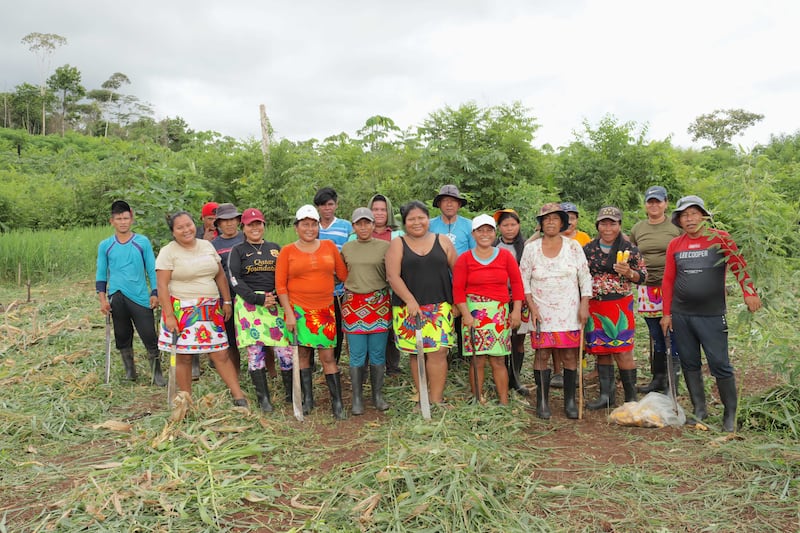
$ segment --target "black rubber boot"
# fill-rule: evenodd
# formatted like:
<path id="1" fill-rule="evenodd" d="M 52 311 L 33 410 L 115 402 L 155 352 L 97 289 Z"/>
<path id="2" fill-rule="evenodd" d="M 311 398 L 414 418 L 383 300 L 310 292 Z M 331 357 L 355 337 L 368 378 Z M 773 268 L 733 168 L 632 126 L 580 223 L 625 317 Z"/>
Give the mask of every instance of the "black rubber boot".
<path id="1" fill-rule="evenodd" d="M 122 348 L 120 352 L 124 367 L 125 371 L 125 379 L 131 381 L 136 381 L 137 375 L 134 359 L 133 348 Z"/>
<path id="2" fill-rule="evenodd" d="M 684 377 L 694 409 L 693 413 L 695 419 L 699 421 L 703 420 L 707 417 L 706 402 L 702 372 L 701 370 L 692 371 L 684 370 Z"/>
<path id="3" fill-rule="evenodd" d="M 624 403 L 637 401 L 636 380 L 637 370 L 635 369 L 624 370 L 620 369 L 620 378 L 623 386 L 624 394 Z"/>
<path id="4" fill-rule="evenodd" d="M 200 360 L 200 354 L 196 354 L 192 356 L 192 367 L 191 371 L 192 377 L 192 381 L 198 381 L 201 375 Z"/>
<path id="5" fill-rule="evenodd" d="M 363 380 L 365 368 L 364 366 L 358 367 L 351 367 L 349 368 L 352 391 L 352 409 L 351 411 L 353 415 L 361 415 L 364 413 L 363 398 Z"/>
<path id="6" fill-rule="evenodd" d="M 303 408 L 303 414 L 305 415 L 309 414 L 314 407 L 313 390 L 313 370 L 310 368 L 300 369 L 301 387 L 303 398 L 302 402 Z"/>
<path id="7" fill-rule="evenodd" d="M 285 391 L 285 398 L 284 396 L 285 403 L 290 404 L 292 403 L 293 377 L 293 370 L 281 370 L 281 376 Z"/>
<path id="8" fill-rule="evenodd" d="M 637 387 L 638 393 L 646 394 L 654 391 L 666 394 L 668 383 L 666 372 L 666 359 L 667 354 L 663 352 L 653 352 L 653 361 L 651 365 L 652 379 L 648 385 Z"/>
<path id="9" fill-rule="evenodd" d="M 551 369 L 545 370 L 534 370 L 535 383 L 537 388 L 536 397 L 536 412 L 538 417 L 544 419 L 551 419 L 551 412 L 549 408 L 549 393 Z"/>
<path id="10" fill-rule="evenodd" d="M 332 413 L 337 420 L 342 420 L 346 419 L 342 400 L 341 383 L 340 376 L 342 375 L 338 372 L 334 374 L 326 374 L 325 377 L 330 392 Z"/>
<path id="11" fill-rule="evenodd" d="M 721 401 L 724 407 L 723 420 L 723 431 L 728 432 L 735 432 L 736 426 L 737 394 L 735 376 L 726 378 L 716 378 L 717 385 Z"/>
<path id="12" fill-rule="evenodd" d="M 576 388 L 577 370 L 571 370 L 564 368 L 563 373 L 564 383 L 563 387 L 564 393 L 564 410 L 565 414 L 568 419 L 578 419 L 578 411 L 575 400 Z"/>
<path id="13" fill-rule="evenodd" d="M 160 356 L 160 352 L 156 351 L 154 353 L 150 353 L 149 356 L 151 365 L 152 379 L 152 384 L 159 387 L 163 387 L 167 385 L 167 382 L 163 376 L 161 366 Z"/>
<path id="14" fill-rule="evenodd" d="M 610 408 L 615 406 L 615 378 L 613 365 L 596 365 L 600 390 L 600 396 L 595 402 L 591 402 L 586 405 L 587 410 L 596 410 Z"/>
<path id="15" fill-rule="evenodd" d="M 270 393 L 267 381 L 266 369 L 251 370 L 249 373 L 254 387 L 255 388 L 257 401 L 263 413 L 269 413 L 273 411 L 273 407 L 270 400 Z"/>
<path id="16" fill-rule="evenodd" d="M 383 388 L 386 371 L 385 365 L 371 365 L 370 370 L 370 379 L 372 391 L 373 403 L 376 409 L 380 411 L 385 411 L 389 409 L 389 404 L 383 399 Z"/>
<path id="17" fill-rule="evenodd" d="M 517 378 L 520 374 L 522 364 L 524 356 L 524 352 L 522 353 L 513 353 L 505 358 L 506 366 L 509 378 L 509 390 L 514 390 L 519 394 L 526 397 L 530 396 L 530 392 L 528 388 L 524 387 Z"/>

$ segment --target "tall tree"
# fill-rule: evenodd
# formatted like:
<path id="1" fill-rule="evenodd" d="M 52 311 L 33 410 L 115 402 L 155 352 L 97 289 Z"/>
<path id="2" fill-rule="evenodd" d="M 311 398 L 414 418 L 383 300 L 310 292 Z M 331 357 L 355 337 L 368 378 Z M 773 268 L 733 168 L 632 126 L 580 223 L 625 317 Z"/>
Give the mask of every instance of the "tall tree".
<path id="1" fill-rule="evenodd" d="M 624 210 L 637 209 L 641 205 L 643 192 L 651 185 L 665 186 L 672 196 L 679 197 L 676 154 L 669 141 L 646 141 L 647 126 L 638 126 L 633 122 L 619 122 L 613 115 L 605 115 L 596 127 L 584 120 L 584 132 L 575 132 L 576 139 L 558 155 L 559 165 L 555 182 L 561 190 L 561 198 L 565 201 L 571 201 L 593 210 L 605 205 L 614 205 Z"/>
<path id="2" fill-rule="evenodd" d="M 67 43 L 67 39 L 57 34 L 32 32 L 23 37 L 21 42 L 27 46 L 40 60 L 40 76 L 41 81 L 40 88 L 42 99 L 42 125 L 41 134 L 46 135 L 46 97 L 45 99 L 46 88 L 45 81 L 50 68 L 52 57 L 57 47 L 61 46 Z"/>
<path id="3" fill-rule="evenodd" d="M 527 108 L 518 102 L 508 105 L 481 108 L 473 101 L 454 109 L 450 107 L 431 113 L 419 129 L 419 137 L 425 145 L 419 160 L 416 194 L 424 198 L 432 197 L 442 184 L 454 183 L 474 200 L 470 204 L 470 209 L 479 210 L 495 209 L 504 203 L 509 188 L 521 182 L 537 182 L 540 177 L 540 162 L 542 155 L 531 144 L 535 132 L 539 127 Z"/>
<path id="4" fill-rule="evenodd" d="M 48 80 L 48 85 L 52 90 L 60 93 L 62 122 L 61 127 L 61 134 L 64 135 L 67 121 L 68 123 L 68 109 L 71 104 L 76 102 L 86 94 L 86 90 L 81 84 L 81 73 L 77 68 L 66 64 L 66 65 L 56 68 L 55 72 Z"/>
<path id="5" fill-rule="evenodd" d="M 763 119 L 764 115 L 750 112 L 740 109 L 719 109 L 707 114 L 701 115 L 694 120 L 687 130 L 692 136 L 693 141 L 704 139 L 708 140 L 717 148 L 729 145 L 732 138 Z"/>
<path id="6" fill-rule="evenodd" d="M 123 73 L 117 72 L 108 77 L 110 78 L 101 84 L 101 89 L 96 89 L 89 92 L 88 96 L 99 103 L 105 116 L 104 138 L 108 136 L 108 130 L 112 104 L 117 104 L 119 107 L 122 103 L 122 95 L 117 91 L 125 84 L 131 84 L 130 79 Z"/>

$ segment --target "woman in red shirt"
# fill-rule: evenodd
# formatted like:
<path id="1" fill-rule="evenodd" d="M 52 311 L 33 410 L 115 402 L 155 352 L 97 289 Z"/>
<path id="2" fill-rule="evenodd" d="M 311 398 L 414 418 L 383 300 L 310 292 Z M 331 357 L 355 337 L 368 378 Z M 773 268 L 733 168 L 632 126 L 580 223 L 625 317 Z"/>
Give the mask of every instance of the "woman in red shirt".
<path id="1" fill-rule="evenodd" d="M 285 313 L 285 323 L 288 331 L 296 336 L 299 347 L 301 384 L 303 389 L 303 408 L 305 415 L 313 409 L 312 372 L 310 365 L 312 351 L 317 348 L 331 396 L 332 411 L 337 420 L 346 418 L 342 402 L 340 373 L 334 355 L 337 338 L 333 296 L 335 277 L 344 282 L 347 277 L 347 268 L 336 246 L 332 241 L 319 239 L 319 214 L 312 205 L 304 205 L 297 211 L 294 224 L 298 240 L 282 248 L 277 260 L 275 286 L 278 297 Z"/>
<path id="2" fill-rule="evenodd" d="M 473 394 L 477 397 L 484 378 L 484 369 L 488 355 L 499 400 L 502 405 L 508 404 L 508 375 L 504 359 L 511 354 L 511 330 L 520 326 L 523 288 L 520 272 L 515 258 L 507 250 L 493 247 L 496 235 L 496 222 L 491 216 L 483 214 L 472 220 L 472 235 L 476 243 L 476 247 L 460 255 L 455 263 L 453 277 L 453 298 L 462 315 L 462 334 L 466 349 L 464 355 L 474 356 L 477 369 L 477 384 L 471 372 L 470 379 Z M 508 317 L 509 283 L 511 288 L 512 310 Z"/>

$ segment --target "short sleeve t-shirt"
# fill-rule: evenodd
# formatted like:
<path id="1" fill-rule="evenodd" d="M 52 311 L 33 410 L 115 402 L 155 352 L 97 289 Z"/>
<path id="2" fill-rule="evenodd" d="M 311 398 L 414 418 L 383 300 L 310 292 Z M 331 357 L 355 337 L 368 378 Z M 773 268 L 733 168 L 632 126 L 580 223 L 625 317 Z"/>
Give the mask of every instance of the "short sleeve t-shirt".
<path id="1" fill-rule="evenodd" d="M 172 272 L 169 284 L 169 291 L 171 295 L 179 299 L 218 298 L 220 293 L 215 280 L 221 260 L 211 242 L 200 239 L 196 239 L 194 248 L 188 249 L 173 241 L 169 243 L 161 249 L 156 260 L 156 270 L 168 270 Z"/>

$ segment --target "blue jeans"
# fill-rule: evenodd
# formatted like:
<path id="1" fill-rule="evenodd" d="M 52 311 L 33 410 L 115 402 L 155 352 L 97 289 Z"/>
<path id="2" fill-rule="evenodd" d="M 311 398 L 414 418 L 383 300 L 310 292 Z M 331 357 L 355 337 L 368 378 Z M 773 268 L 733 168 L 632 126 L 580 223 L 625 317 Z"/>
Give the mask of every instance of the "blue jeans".
<path id="1" fill-rule="evenodd" d="M 733 376 L 733 368 L 730 362 L 728 352 L 728 328 L 725 315 L 715 316 L 698 316 L 673 313 L 672 318 L 673 327 L 676 333 L 682 368 L 686 371 L 700 371 L 702 365 L 700 349 L 705 353 L 710 372 L 716 378 L 727 378 Z"/>
<path id="2" fill-rule="evenodd" d="M 349 363 L 350 367 L 361 367 L 365 365 L 366 357 L 368 352 L 371 365 L 385 365 L 386 347 L 389 331 L 379 333 L 363 334 L 347 334 L 350 356 Z"/>
<path id="3" fill-rule="evenodd" d="M 667 353 L 666 342 L 660 323 L 660 318 L 649 317 L 645 317 L 646 324 L 648 328 L 650 337 L 653 339 L 654 352 L 663 353 Z M 670 334 L 670 342 L 672 350 L 672 357 L 679 357 L 679 351 L 675 341 L 675 331 L 673 330 Z"/>

